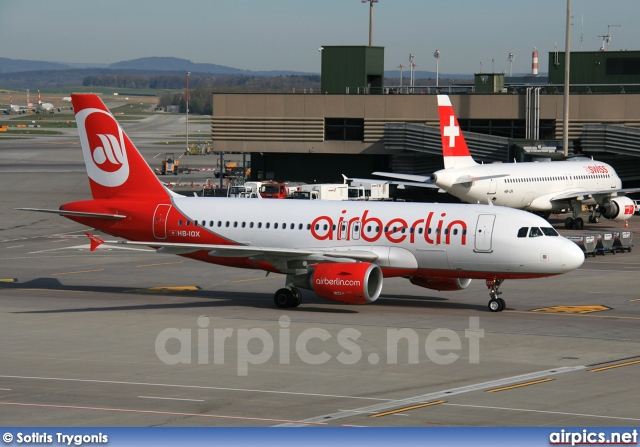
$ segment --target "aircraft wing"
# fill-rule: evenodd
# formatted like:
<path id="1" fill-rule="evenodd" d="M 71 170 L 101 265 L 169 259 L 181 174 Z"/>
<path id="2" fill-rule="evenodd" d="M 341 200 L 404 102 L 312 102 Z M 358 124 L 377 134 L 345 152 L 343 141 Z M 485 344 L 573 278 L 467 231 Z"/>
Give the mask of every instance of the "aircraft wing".
<path id="1" fill-rule="evenodd" d="M 397 179 L 389 182 L 391 184 L 409 186 L 432 188 L 440 188 L 431 182 L 430 178 L 426 176 L 406 174 L 402 174 L 382 172 L 374 172 L 373 175 L 375 175 Z"/>
<path id="2" fill-rule="evenodd" d="M 166 243 L 154 241 L 104 241 L 105 244 L 147 246 L 154 247 L 158 253 L 171 254 L 187 254 L 205 250 L 209 251 L 209 256 L 220 257 L 248 257 L 276 262 L 298 261 L 327 262 L 333 262 L 339 260 L 350 259 L 354 261 L 361 261 L 372 262 L 378 259 L 378 255 L 369 251 L 361 250 L 337 249 L 306 249 L 262 247 L 243 245 L 225 245 Z"/>
<path id="3" fill-rule="evenodd" d="M 453 182 L 453 184 L 470 183 L 475 181 L 507 177 L 511 175 L 509 174 L 495 174 L 497 175 L 477 176 L 468 176 L 470 175 L 460 177 Z"/>
<path id="4" fill-rule="evenodd" d="M 586 198 L 591 198 L 595 196 L 613 196 L 618 195 L 623 196 L 630 193 L 640 192 L 640 188 L 625 188 L 623 189 L 615 189 L 592 191 L 570 191 L 559 194 L 551 198 L 550 201 L 559 201 L 572 199 L 583 200 Z"/>
<path id="5" fill-rule="evenodd" d="M 93 218 L 110 219 L 122 219 L 127 216 L 118 214 L 96 213 L 87 212 L 67 211 L 58 209 L 58 210 L 45 209 L 31 208 L 14 208 L 17 210 L 31 211 L 40 212 L 51 213 L 60 215 L 74 217 L 72 216 Z"/>

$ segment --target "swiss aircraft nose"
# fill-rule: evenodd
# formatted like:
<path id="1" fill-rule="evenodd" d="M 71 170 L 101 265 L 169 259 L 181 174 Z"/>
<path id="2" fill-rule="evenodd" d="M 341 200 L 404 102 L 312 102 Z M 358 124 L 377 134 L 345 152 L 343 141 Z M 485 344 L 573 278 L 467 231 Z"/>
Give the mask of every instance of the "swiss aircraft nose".
<path id="1" fill-rule="evenodd" d="M 565 240 L 565 247 L 563 248 L 562 255 L 563 256 L 561 268 L 566 272 L 574 270 L 578 268 L 584 263 L 585 257 L 583 251 L 579 248 L 577 244 L 569 240 Z"/>

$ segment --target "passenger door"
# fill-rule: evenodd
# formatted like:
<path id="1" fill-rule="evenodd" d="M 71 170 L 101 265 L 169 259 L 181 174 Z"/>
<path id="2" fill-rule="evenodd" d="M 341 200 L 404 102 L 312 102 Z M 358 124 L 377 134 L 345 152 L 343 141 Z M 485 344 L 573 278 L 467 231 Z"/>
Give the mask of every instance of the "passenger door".
<path id="1" fill-rule="evenodd" d="M 495 218 L 495 215 L 491 214 L 489 215 L 485 214 L 481 214 L 478 218 L 475 235 L 475 252 L 492 252 L 492 235 Z"/>

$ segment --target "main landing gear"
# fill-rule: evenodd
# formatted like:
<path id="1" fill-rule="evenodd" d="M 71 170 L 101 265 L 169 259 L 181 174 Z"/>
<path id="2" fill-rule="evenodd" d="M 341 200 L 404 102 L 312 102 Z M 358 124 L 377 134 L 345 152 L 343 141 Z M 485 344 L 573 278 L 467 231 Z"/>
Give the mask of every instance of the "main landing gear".
<path id="1" fill-rule="evenodd" d="M 285 287 L 285 288 L 278 289 L 274 295 L 274 301 L 275 305 L 279 308 L 286 308 L 297 307 L 301 304 L 302 300 L 302 294 L 298 288 L 292 287 Z"/>
<path id="2" fill-rule="evenodd" d="M 565 220 L 565 229 L 571 229 L 582 230 L 584 227 L 584 220 L 578 216 L 582 210 L 582 206 L 580 201 L 574 200 L 576 201 L 570 201 L 570 205 L 572 212 L 572 217 L 567 217 Z M 591 222 L 591 218 L 589 221 Z"/>
<path id="3" fill-rule="evenodd" d="M 487 279 L 486 282 L 487 287 L 489 288 L 490 300 L 488 304 L 488 309 L 492 312 L 500 312 L 504 310 L 506 306 L 506 301 L 498 296 L 502 294 L 499 289 L 504 280 L 502 279 Z"/>

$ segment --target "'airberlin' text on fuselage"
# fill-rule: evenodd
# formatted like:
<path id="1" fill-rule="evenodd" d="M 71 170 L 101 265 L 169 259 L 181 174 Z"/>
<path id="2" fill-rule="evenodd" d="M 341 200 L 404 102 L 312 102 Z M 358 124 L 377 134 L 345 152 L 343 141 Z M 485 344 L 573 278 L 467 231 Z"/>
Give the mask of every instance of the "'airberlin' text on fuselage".
<path id="1" fill-rule="evenodd" d="M 465 221 L 459 220 L 449 221 L 446 217 L 446 213 L 441 213 L 439 217 L 434 217 L 435 212 L 429 212 L 426 219 L 418 219 L 410 223 L 406 220 L 401 218 L 392 218 L 384 224 L 380 218 L 373 216 L 369 216 L 369 210 L 365 210 L 362 216 L 350 217 L 346 216 L 347 211 L 343 210 L 337 221 L 329 216 L 320 216 L 313 220 L 311 226 L 311 235 L 318 240 L 354 240 L 359 239 L 372 243 L 378 241 L 383 235 L 389 242 L 399 244 L 405 242 L 412 244 L 422 241 L 432 245 L 451 244 L 452 238 L 462 245 L 466 245 L 467 225 Z"/>

